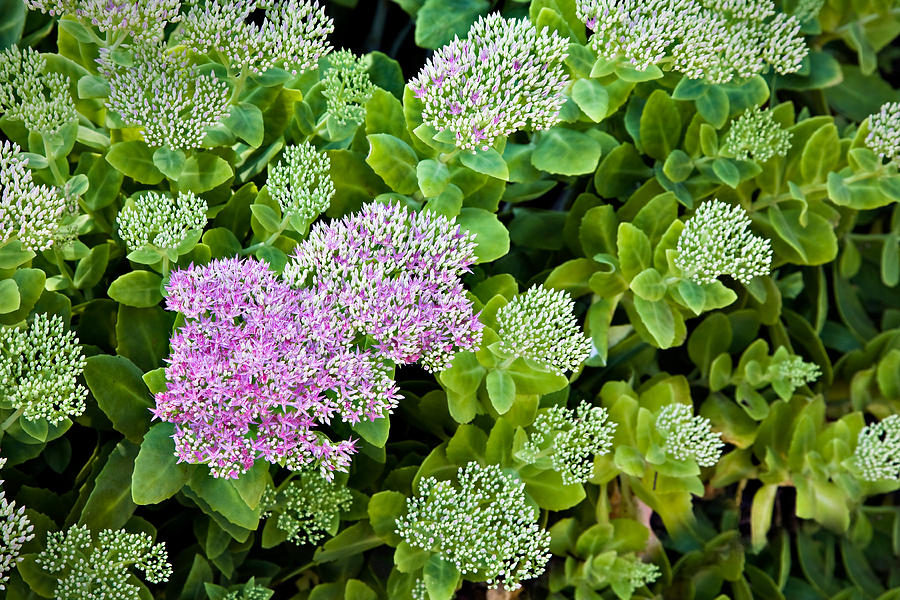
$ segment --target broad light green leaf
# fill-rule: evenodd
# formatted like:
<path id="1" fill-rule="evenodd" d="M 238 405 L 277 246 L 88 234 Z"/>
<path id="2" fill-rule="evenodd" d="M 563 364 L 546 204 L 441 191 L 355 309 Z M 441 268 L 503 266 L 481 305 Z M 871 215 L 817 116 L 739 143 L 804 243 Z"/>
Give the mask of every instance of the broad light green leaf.
<path id="1" fill-rule="evenodd" d="M 474 153 L 464 151 L 459 155 L 460 161 L 463 165 L 475 171 L 504 181 L 509 179 L 509 170 L 502 156 L 493 147 L 486 150 L 479 150 Z"/>
<path id="2" fill-rule="evenodd" d="M 178 180 L 178 188 L 199 194 L 213 189 L 224 183 L 234 176 L 231 165 L 221 157 L 210 152 L 195 154 L 186 160 Z"/>
<path id="3" fill-rule="evenodd" d="M 540 134 L 535 148 L 531 158 L 532 165 L 536 168 L 549 173 L 565 175 L 579 175 L 593 172 L 596 168 L 602 152 L 602 146 L 596 139 L 584 133 L 560 127 L 554 127 Z"/>
<path id="4" fill-rule="evenodd" d="M 506 228 L 499 220 L 496 215 L 486 210 L 478 208 L 463 208 L 460 212 L 457 222 L 463 230 L 467 230 L 475 234 L 478 245 L 475 251 L 478 263 L 489 262 L 506 255 L 509 250 L 509 233 Z"/>
<path id="5" fill-rule="evenodd" d="M 599 122 L 605 118 L 608 110 L 609 96 L 602 84 L 598 81 L 593 79 L 579 79 L 573 84 L 572 91 L 572 98 L 581 110 L 590 118 L 595 122 Z"/>
<path id="6" fill-rule="evenodd" d="M 362 521 L 343 530 L 336 536 L 328 541 L 314 553 L 313 560 L 320 564 L 359 554 L 383 544 L 382 540 L 375 533 L 367 521 Z"/>
<path id="7" fill-rule="evenodd" d="M 366 136 L 370 146 L 366 162 L 379 177 L 394 191 L 401 194 L 411 194 L 418 189 L 417 168 L 418 158 L 414 150 L 405 141 L 388 134 L 373 134 Z"/>
<path id="8" fill-rule="evenodd" d="M 164 179 L 164 175 L 156 166 L 153 160 L 153 153 L 144 141 L 125 141 L 113 144 L 106 155 L 106 161 L 124 175 L 130 177 L 140 183 L 151 185 L 159 183 Z"/>
<path id="9" fill-rule="evenodd" d="M 450 600 L 453 596 L 460 579 L 460 573 L 452 562 L 444 559 L 438 554 L 433 554 L 426 562 L 423 569 L 423 577 L 430 600 Z"/>
<path id="10" fill-rule="evenodd" d="M 416 18 L 415 41 L 416 45 L 428 49 L 435 49 L 449 42 L 456 36 L 464 38 L 470 27 L 477 19 L 479 15 L 485 14 L 490 9 L 490 4 L 485 0 L 425 0 L 424 4 L 418 12 Z"/>
<path id="11" fill-rule="evenodd" d="M 237 105 L 232 105 L 228 116 L 224 119 L 223 123 L 238 137 L 244 140 L 252 147 L 258 147 L 262 144 L 264 136 L 264 124 L 263 115 L 260 109 L 255 105 L 247 102 L 243 102 Z"/>
<path id="12" fill-rule="evenodd" d="M 669 153 L 677 147 L 681 134 L 681 116 L 673 100 L 662 89 L 657 89 L 648 98 L 640 117 L 640 137 L 641 145 L 646 153 L 657 160 L 665 160 Z"/>
<path id="13" fill-rule="evenodd" d="M 539 471 L 532 467 L 526 467 L 520 471 L 522 479 L 525 484 L 526 491 L 537 503 L 542 508 L 553 511 L 565 510 L 573 507 L 582 501 L 585 497 L 585 492 L 582 484 L 564 484 L 559 473 L 552 470 Z"/>
<path id="14" fill-rule="evenodd" d="M 136 507 L 132 499 L 130 487 L 125 482 L 131 481 L 135 459 L 138 453 L 138 446 L 123 439 L 114 449 L 94 482 L 94 486 L 81 513 L 78 523 L 84 525 L 93 530 L 121 528 L 130 518 Z"/>
<path id="15" fill-rule="evenodd" d="M 121 276 L 111 283 L 107 293 L 114 300 L 122 304 L 137 307 L 149 307 L 157 305 L 162 299 L 160 288 L 163 279 L 158 275 L 149 271 L 134 271 Z"/>
<path id="16" fill-rule="evenodd" d="M 515 399 L 516 390 L 515 383 L 511 375 L 506 370 L 491 370 L 486 377 L 486 387 L 492 404 L 499 414 L 504 414 L 511 408 Z"/>

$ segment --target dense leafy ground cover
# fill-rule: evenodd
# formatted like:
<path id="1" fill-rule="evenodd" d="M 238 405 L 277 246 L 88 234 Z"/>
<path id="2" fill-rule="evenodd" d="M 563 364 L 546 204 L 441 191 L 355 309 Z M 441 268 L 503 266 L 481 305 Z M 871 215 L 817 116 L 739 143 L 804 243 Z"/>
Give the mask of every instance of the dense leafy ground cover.
<path id="1" fill-rule="evenodd" d="M 900 94 L 890 87 L 900 56 L 900 4 L 892 0 L 339 0 L 321 6 L 302 0 L 185 2 L 169 0 L 2 0 L 0 27 L 0 275 L 0 580 L 9 599 L 406 599 L 531 598 L 812 599 L 900 598 L 900 182 Z"/>

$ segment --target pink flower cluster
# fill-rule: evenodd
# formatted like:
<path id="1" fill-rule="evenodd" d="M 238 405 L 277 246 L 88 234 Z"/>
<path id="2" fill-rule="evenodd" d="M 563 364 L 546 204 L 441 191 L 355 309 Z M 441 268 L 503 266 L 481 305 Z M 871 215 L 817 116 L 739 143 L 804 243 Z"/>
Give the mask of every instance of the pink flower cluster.
<path id="1" fill-rule="evenodd" d="M 426 369 L 433 372 L 447 368 L 456 352 L 476 348 L 480 343 L 482 325 L 474 313 L 472 302 L 467 299 L 460 278 L 475 261 L 474 250 L 477 244 L 472 234 L 463 230 L 452 220 L 427 210 L 414 214 L 399 204 L 370 203 L 357 213 L 329 224 L 318 224 L 298 247 L 283 275 L 297 287 L 310 286 L 317 289 L 340 311 L 344 326 L 372 340 L 372 346 L 379 355 L 400 365 L 421 361 Z"/>
<path id="2" fill-rule="evenodd" d="M 236 478 L 260 458 L 295 470 L 316 463 L 327 478 L 334 469 L 345 470 L 355 449 L 352 441 L 333 442 L 315 427 L 328 423 L 335 414 L 347 422 L 384 417 L 396 403 L 399 395 L 388 363 L 370 351 L 356 346 L 353 332 L 345 326 L 332 298 L 313 289 L 294 289 L 283 282 L 259 260 L 233 258 L 174 272 L 167 287 L 167 308 L 184 314 L 185 323 L 171 340 L 171 353 L 166 370 L 167 390 L 156 395 L 155 417 L 174 423 L 176 452 L 181 461 L 209 464 L 213 476 Z"/>

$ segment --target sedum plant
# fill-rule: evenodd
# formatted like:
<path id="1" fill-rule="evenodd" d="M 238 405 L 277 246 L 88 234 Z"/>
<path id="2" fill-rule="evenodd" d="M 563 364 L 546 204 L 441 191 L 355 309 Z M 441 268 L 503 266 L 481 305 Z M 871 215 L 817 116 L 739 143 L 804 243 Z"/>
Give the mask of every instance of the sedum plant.
<path id="1" fill-rule="evenodd" d="M 274 519 L 278 530 L 290 541 L 298 545 L 318 543 L 326 533 L 334 534 L 338 527 L 341 513 L 349 508 L 353 498 L 349 490 L 338 483 L 322 478 L 319 473 L 305 471 L 300 473 L 300 480 L 287 480 L 276 488 L 272 486 L 267 487 L 260 502 L 263 508 L 262 516 L 269 519 Z"/>
<path id="2" fill-rule="evenodd" d="M 290 219 L 296 219 L 303 229 L 329 207 L 335 192 L 335 188 L 330 173 L 331 163 L 328 155 L 318 151 L 309 142 L 298 145 L 286 147 L 281 160 L 276 164 L 270 166 L 266 183 L 269 196 L 278 202 L 283 215 Z"/>
<path id="3" fill-rule="evenodd" d="M 116 224 L 119 235 L 131 251 L 138 250 L 151 243 L 159 249 L 174 249 L 183 243 L 191 230 L 202 230 L 207 221 L 206 213 L 207 207 L 205 200 L 190 193 L 180 193 L 174 198 L 161 192 L 150 192 L 130 198 L 130 204 L 126 204 L 118 214 Z"/>
<path id="4" fill-rule="evenodd" d="M 702 416 L 694 415 L 691 407 L 683 404 L 674 404 L 663 407 L 657 414 L 655 424 L 657 431 L 664 441 L 663 449 L 668 455 L 677 460 L 694 459 L 699 466 L 714 466 L 721 455 L 722 442 L 719 435 L 711 430 L 711 422 Z"/>
<path id="5" fill-rule="evenodd" d="M 9 573 L 22 559 L 21 552 L 24 544 L 34 538 L 33 526 L 25 511 L 25 506 L 16 507 L 15 501 L 11 502 L 6 498 L 4 490 L 0 489 L 0 590 L 6 590 L 5 584 L 9 581 Z M 0 470 L 5 464 L 7 459 L 3 458 L 0 462 Z M 0 484 L 4 483 L 0 479 Z"/>

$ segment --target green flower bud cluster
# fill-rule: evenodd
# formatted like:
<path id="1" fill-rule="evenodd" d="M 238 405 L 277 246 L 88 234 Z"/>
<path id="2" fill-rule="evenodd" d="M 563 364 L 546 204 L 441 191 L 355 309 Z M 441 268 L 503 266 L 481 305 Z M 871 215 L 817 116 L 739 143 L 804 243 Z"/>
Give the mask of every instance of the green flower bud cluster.
<path id="1" fill-rule="evenodd" d="M 6 499 L 4 490 L 0 489 L 0 591 L 5 590 L 5 584 L 9 578 L 9 573 L 16 564 L 21 561 L 20 553 L 23 545 L 34 538 L 33 527 L 29 519 L 24 512 L 26 507 L 22 506 L 17 508 L 15 502 L 10 502 Z M 0 458 L 0 470 L 5 466 L 6 458 Z M 4 480 L 0 480 L 1 485 Z"/>
<path id="2" fill-rule="evenodd" d="M 407 499 L 407 514 L 397 519 L 396 531 L 410 545 L 424 550 L 437 552 L 441 557 L 454 564 L 461 574 L 481 577 L 491 587 L 502 585 L 507 590 L 519 589 L 522 581 L 536 577 L 542 573 L 549 558 L 549 534 L 538 525 L 535 510 L 527 503 L 523 483 L 515 476 L 495 465 L 484 466 L 471 462 L 458 470 L 458 484 L 429 477 L 419 481 L 419 494 Z"/>
<path id="3" fill-rule="evenodd" d="M 256 585 L 251 581 L 246 583 L 243 588 L 229 592 L 221 600 L 268 600 L 273 596 L 274 592 L 270 589 L 263 586 Z"/>
<path id="4" fill-rule="evenodd" d="M 771 241 L 752 234 L 749 230 L 750 220 L 741 206 L 731 206 L 718 200 L 701 203 L 694 215 L 686 224 L 677 241 L 675 264 L 685 276 L 700 284 L 713 283 L 721 274 L 727 274 L 745 284 L 749 283 L 754 277 L 768 275 L 772 257 Z"/>
<path id="5" fill-rule="evenodd" d="M 36 563 L 45 571 L 58 576 L 58 583 L 54 595 L 59 600 L 138 600 L 142 597 L 140 588 L 129 581 L 128 567 L 133 567 L 143 572 L 147 581 L 154 583 L 167 581 L 172 572 L 163 543 L 154 544 L 152 538 L 145 533 L 129 533 L 122 530 L 102 530 L 95 539 L 86 526 L 76 525 L 65 531 L 49 533 L 46 548 L 37 556 Z"/>
<path id="6" fill-rule="evenodd" d="M 365 106 L 376 88 L 369 78 L 366 65 L 362 58 L 355 56 L 350 50 L 341 50 L 331 54 L 328 58 L 330 66 L 325 72 L 322 78 L 322 93 L 326 100 L 327 111 L 336 122 L 342 125 L 349 122 L 357 124 L 361 124 L 365 119 Z"/>
<path id="7" fill-rule="evenodd" d="M 25 0 L 26 6 L 31 10 L 37 10 L 52 16 L 73 15 L 86 25 L 96 27 L 102 32 L 128 32 L 138 38 L 154 37 L 158 38 L 162 35 L 165 24 L 179 20 L 181 0 Z"/>
<path id="8" fill-rule="evenodd" d="M 881 421 L 867 426 L 860 432 L 852 461 L 862 478 L 867 481 L 874 482 L 885 480 L 900 480 L 900 415 L 891 415 Z"/>
<path id="9" fill-rule="evenodd" d="M 519 457 L 532 464 L 544 456 L 549 456 L 554 470 L 560 473 L 565 484 L 582 483 L 589 479 L 593 472 L 593 457 L 603 455 L 609 452 L 616 427 L 616 423 L 608 422 L 606 409 L 591 405 L 584 401 L 574 411 L 562 406 L 553 406 L 540 412 L 532 424 L 529 440 Z"/>
<path id="10" fill-rule="evenodd" d="M 795 389 L 814 381 L 822 374 L 818 364 L 806 362 L 799 356 L 791 354 L 785 347 L 780 346 L 773 355 L 767 370 L 767 375 L 774 388 L 778 391 L 778 386 L 789 386 L 791 393 Z M 778 394 L 784 397 L 790 394 Z"/>
<path id="11" fill-rule="evenodd" d="M 325 532 L 335 532 L 339 523 L 340 513 L 348 509 L 352 501 L 352 495 L 347 487 L 325 479 L 317 472 L 303 470 L 300 474 L 301 481 L 291 481 L 283 489 L 277 490 L 269 485 L 261 501 L 262 517 L 270 518 L 277 513 L 276 525 L 294 544 L 317 544 L 324 536 Z"/>
<path id="12" fill-rule="evenodd" d="M 31 48 L 18 49 L 14 45 L 0 52 L 0 109 L 9 119 L 22 121 L 26 128 L 34 132 L 49 133 L 58 131 L 60 127 L 77 119 L 74 102 L 69 92 L 69 78 L 60 73 L 54 72 L 46 73 L 46 59 Z"/>
<path id="13" fill-rule="evenodd" d="M 108 109 L 118 114 L 125 126 L 141 128 L 144 139 L 150 146 L 165 147 L 176 150 L 200 147 L 206 134 L 206 128 L 218 123 L 229 114 L 229 90 L 226 83 L 217 79 L 214 73 L 200 75 L 195 67 L 191 66 L 185 52 L 168 51 L 163 41 L 148 41 L 133 44 L 131 50 L 131 64 L 126 66 L 114 59 L 108 48 L 101 48 L 98 61 L 100 73 L 108 80 L 110 90 L 106 103 Z"/>
<path id="14" fill-rule="evenodd" d="M 117 218 L 117 230 L 129 250 L 136 250 L 150 243 L 160 248 L 167 249 L 175 248 L 183 241 L 190 230 L 203 229 L 207 221 L 206 211 L 207 205 L 205 200 L 189 192 L 180 192 L 175 199 L 165 192 L 150 191 L 137 194 L 131 198 L 119 212 Z"/>
<path id="15" fill-rule="evenodd" d="M 309 223 L 327 209 L 335 192 L 334 185 L 330 175 L 331 163 L 327 154 L 320 152 L 310 143 L 306 142 L 299 145 L 285 147 L 281 161 L 270 167 L 266 186 L 270 197 L 278 202 L 284 215 L 296 216 Z"/>
<path id="16" fill-rule="evenodd" d="M 0 241 L 7 242 L 17 238 L 24 248 L 35 251 L 47 249 L 59 238 L 61 221 L 69 212 L 69 202 L 57 188 L 36 184 L 27 165 L 28 159 L 23 156 L 18 145 L 5 140 L 0 147 Z"/>
<path id="17" fill-rule="evenodd" d="M 725 153 L 736 158 L 745 160 L 751 157 L 758 162 L 765 162 L 775 156 L 785 156 L 790 148 L 791 133 L 785 129 L 774 119 L 774 115 L 771 109 L 750 108 L 739 117 L 733 121 L 724 142 L 723 149 Z"/>
<path id="18" fill-rule="evenodd" d="M 656 429 L 665 440 L 664 449 L 669 456 L 678 460 L 694 459 L 699 466 L 712 466 L 717 463 L 724 445 L 720 438 L 720 434 L 712 431 L 710 420 L 694 414 L 691 406 L 684 404 L 676 403 L 665 406 L 657 413 L 656 422 Z"/>
<path id="19" fill-rule="evenodd" d="M 84 412 L 87 391 L 77 380 L 84 370 L 85 362 L 77 337 L 66 326 L 61 316 L 38 313 L 27 330 L 15 328 L 0 328 L 0 388 L 5 399 L 14 409 L 21 410 L 24 417 L 30 420 L 45 419 L 55 425 L 65 418 L 79 416 Z"/>
<path id="20" fill-rule="evenodd" d="M 608 584 L 620 600 L 630 600 L 636 590 L 653 582 L 662 574 L 654 563 L 645 563 L 632 554 L 620 555 L 615 551 L 607 551 L 593 557 L 590 563 L 591 582 L 597 587 Z"/>
<path id="21" fill-rule="evenodd" d="M 869 131 L 865 139 L 866 145 L 881 157 L 900 165 L 900 102 L 888 102 L 881 106 L 879 112 L 869 116 Z"/>
<path id="22" fill-rule="evenodd" d="M 544 363 L 560 372 L 577 369 L 591 353 L 592 341 L 582 333 L 576 321 L 573 310 L 575 304 L 564 290 L 553 290 L 538 284 L 515 298 L 497 311 L 498 334 L 501 339 L 501 349 L 512 354 Z"/>

